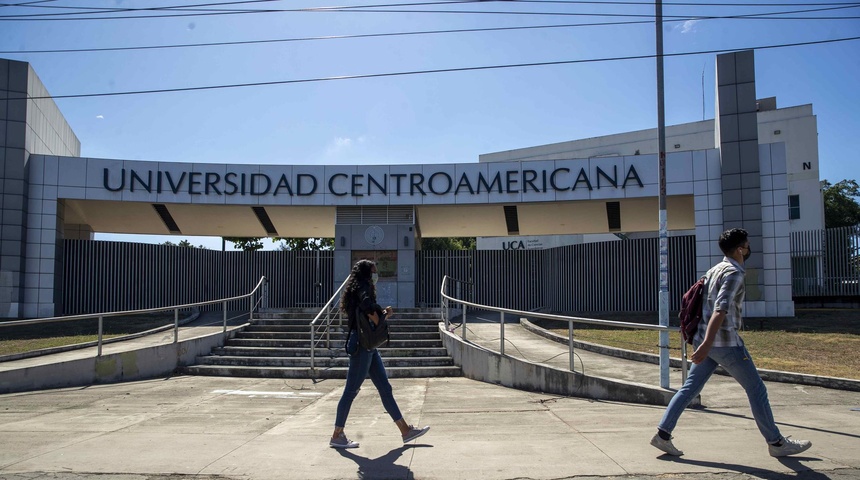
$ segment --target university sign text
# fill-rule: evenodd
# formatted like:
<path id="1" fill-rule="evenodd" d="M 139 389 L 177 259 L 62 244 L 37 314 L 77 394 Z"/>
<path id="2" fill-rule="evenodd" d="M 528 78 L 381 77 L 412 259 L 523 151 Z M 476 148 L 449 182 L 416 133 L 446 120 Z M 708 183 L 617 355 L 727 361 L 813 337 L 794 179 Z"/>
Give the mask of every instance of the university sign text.
<path id="1" fill-rule="evenodd" d="M 321 193 L 342 196 L 359 197 L 369 195 L 395 196 L 460 195 L 475 195 L 485 193 L 540 193 L 613 188 L 644 187 L 634 165 L 619 173 L 619 165 L 607 165 L 605 169 L 597 167 L 590 171 L 585 168 L 526 169 L 501 171 L 486 175 L 482 172 L 465 172 L 455 175 L 445 172 L 386 173 L 381 175 L 335 173 L 323 178 L 309 173 L 273 175 L 262 173 L 253 173 L 184 171 L 178 172 L 154 170 L 119 169 L 119 178 L 108 168 L 103 169 L 103 187 L 112 192 L 127 191 L 131 192 L 164 193 L 199 195 L 310 196 Z"/>

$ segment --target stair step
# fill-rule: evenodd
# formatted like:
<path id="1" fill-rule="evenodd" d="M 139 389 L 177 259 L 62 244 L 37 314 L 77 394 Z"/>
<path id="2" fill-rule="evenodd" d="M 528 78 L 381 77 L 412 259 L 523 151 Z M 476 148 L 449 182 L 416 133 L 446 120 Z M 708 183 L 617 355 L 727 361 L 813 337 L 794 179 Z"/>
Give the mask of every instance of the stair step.
<path id="1" fill-rule="evenodd" d="M 277 378 L 345 378 L 349 361 L 343 348 L 346 337 L 347 318 L 319 318 L 315 326 L 317 343 L 314 355 L 315 370 L 310 368 L 310 337 L 311 323 L 321 310 L 317 308 L 297 308 L 279 312 L 268 311 L 255 314 L 254 320 L 228 340 L 225 346 L 213 348 L 209 355 L 199 356 L 196 365 L 179 368 L 178 372 L 193 375 Z M 453 364 L 453 360 L 443 346 L 439 329 L 440 309 L 398 309 L 390 324 L 392 340 L 379 350 L 390 378 L 462 376 L 461 369 Z M 330 324 L 330 332 L 327 343 L 320 331 L 326 329 Z"/>
<path id="2" fill-rule="evenodd" d="M 248 347 L 227 346 L 223 347 L 217 347 L 212 350 L 212 355 L 277 357 L 299 357 L 310 356 L 310 348 L 270 347 Z M 430 357 L 447 356 L 449 352 L 443 347 L 411 348 L 396 348 L 384 347 L 379 349 L 380 354 L 383 358 L 390 357 Z M 330 349 L 317 348 L 315 357 L 324 357 L 346 355 L 342 345 Z"/>
<path id="3" fill-rule="evenodd" d="M 306 342 L 310 342 L 310 332 L 295 332 L 243 331 L 236 334 L 235 339 L 300 340 Z M 439 332 L 405 332 L 404 331 L 391 331 L 391 340 L 439 340 Z M 331 333 L 329 337 L 333 340 L 344 341 L 347 336 L 345 332 Z M 317 334 L 315 338 L 319 339 L 323 334 Z"/>
<path id="4" fill-rule="evenodd" d="M 304 309 L 299 311 L 283 312 L 255 312 L 254 317 L 260 319 L 296 319 L 307 318 L 309 321 L 315 318 L 319 313 L 321 309 Z M 402 309 L 395 307 L 395 318 L 403 319 L 424 318 L 430 318 L 441 319 L 441 313 L 439 309 L 422 310 L 410 309 Z"/>
<path id="5" fill-rule="evenodd" d="M 310 329 L 309 324 L 295 325 L 267 325 L 254 324 L 246 326 L 244 332 L 295 332 L 309 334 Z M 425 325 L 421 324 L 401 324 L 394 322 L 388 325 L 392 332 L 406 332 L 417 333 L 421 332 L 438 333 L 439 328 L 437 323 L 429 324 Z M 340 328 L 335 325 L 334 329 Z M 345 323 L 343 328 L 346 328 Z"/>
<path id="6" fill-rule="evenodd" d="M 230 366 L 195 365 L 178 368 L 179 373 L 194 375 L 271 378 L 319 378 L 346 379 L 347 367 L 316 368 L 314 372 L 308 367 L 252 367 Z M 462 376 L 461 368 L 454 366 L 430 366 L 426 367 L 385 367 L 389 378 L 410 378 L 447 377 Z"/>
<path id="7" fill-rule="evenodd" d="M 262 319 L 256 318 L 250 323 L 253 325 L 292 326 L 308 328 L 314 318 L 310 318 L 282 319 Z M 442 320 L 439 318 L 401 318 L 396 316 L 390 320 L 390 325 L 419 326 L 436 326 Z M 329 323 L 336 325 L 342 324 L 347 325 L 348 321 L 345 317 L 342 321 L 338 319 L 334 319 Z M 316 325 L 321 325 L 324 323 L 321 319 Z"/>
<path id="8" fill-rule="evenodd" d="M 231 366 L 258 367 L 310 367 L 310 357 L 265 357 L 209 355 L 197 358 L 197 365 Z M 384 357 L 383 362 L 386 367 L 433 366 L 453 366 L 453 360 L 450 356 L 442 357 Z M 332 358 L 327 357 L 315 357 L 314 362 L 318 368 L 339 367 L 348 367 L 349 360 L 345 355 Z"/>
<path id="9" fill-rule="evenodd" d="M 276 347 L 283 348 L 308 346 L 310 342 L 308 338 L 291 340 L 287 339 L 260 339 L 232 338 L 227 341 L 227 345 L 232 346 L 267 347 Z M 393 337 L 387 345 L 392 348 L 408 348 L 412 347 L 421 348 L 426 348 L 439 346 L 443 345 L 441 340 L 438 336 L 434 339 L 424 340 L 401 340 Z"/>

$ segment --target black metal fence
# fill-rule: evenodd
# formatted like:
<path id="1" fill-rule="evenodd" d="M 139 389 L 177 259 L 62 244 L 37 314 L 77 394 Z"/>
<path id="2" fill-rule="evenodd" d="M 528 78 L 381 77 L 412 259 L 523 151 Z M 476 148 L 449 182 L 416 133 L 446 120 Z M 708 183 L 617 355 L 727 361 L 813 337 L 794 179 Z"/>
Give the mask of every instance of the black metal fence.
<path id="1" fill-rule="evenodd" d="M 320 306 L 331 296 L 333 288 L 333 251 L 261 251 L 253 252 L 233 251 L 225 252 L 185 247 L 105 241 L 64 240 L 63 315 L 152 308 L 214 300 L 248 293 L 264 275 L 268 280 L 268 307 L 273 308 Z M 219 304 L 204 308 L 219 309 Z"/>
<path id="2" fill-rule="evenodd" d="M 331 296 L 334 284 L 334 251 L 288 251 L 226 252 L 172 246 L 102 241 L 64 240 L 63 314 L 73 314 L 150 308 L 212 300 L 247 293 L 264 274 L 268 279 L 268 307 L 276 308 L 321 306 Z M 465 282 L 461 284 L 462 296 L 478 303 L 525 310 L 544 308 L 560 312 L 589 312 L 657 311 L 658 305 L 659 260 L 657 239 L 632 239 L 535 250 L 425 251 L 416 252 L 417 275 L 415 297 L 417 306 L 440 306 L 439 288 L 444 274 Z M 791 233 L 792 289 L 794 297 L 829 296 L 860 296 L 860 226 Z M 669 237 L 670 305 L 677 305 L 684 291 L 695 279 L 695 236 Z"/>
<path id="3" fill-rule="evenodd" d="M 860 296 L 860 224 L 852 227 L 844 227 L 791 233 L 792 293 L 794 297 L 835 297 Z"/>
<path id="4" fill-rule="evenodd" d="M 418 251 L 418 284 L 416 299 L 420 305 L 439 306 L 439 286 L 445 273 L 471 286 L 469 300 L 486 305 L 525 310 L 544 308 L 560 312 L 599 312 L 654 311 L 658 310 L 659 265 L 658 238 L 624 240 L 567 246 L 540 250 Z M 676 306 L 684 292 L 696 279 L 695 236 L 669 237 L 669 303 Z"/>

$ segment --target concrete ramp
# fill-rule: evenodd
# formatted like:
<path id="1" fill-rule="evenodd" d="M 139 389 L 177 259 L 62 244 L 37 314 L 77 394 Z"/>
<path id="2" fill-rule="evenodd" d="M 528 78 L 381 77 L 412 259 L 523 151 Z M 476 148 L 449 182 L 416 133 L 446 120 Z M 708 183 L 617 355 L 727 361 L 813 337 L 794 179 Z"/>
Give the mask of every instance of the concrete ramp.
<path id="1" fill-rule="evenodd" d="M 612 358 L 599 359 L 599 366 L 592 352 L 577 352 L 577 360 L 582 367 L 579 371 L 569 371 L 569 357 L 567 348 L 528 332 L 517 324 L 505 324 L 506 348 L 505 355 L 499 354 L 499 325 L 495 323 L 475 323 L 467 325 L 467 341 L 463 341 L 459 330 L 455 333 L 446 331 L 441 322 L 439 326 L 444 344 L 455 363 L 460 366 L 465 377 L 517 389 L 576 397 L 656 405 L 667 405 L 675 391 L 623 378 L 648 378 L 643 374 L 647 369 L 654 377 L 659 377 L 658 366 L 624 361 Z M 593 372 L 584 365 L 596 367 Z M 680 373 L 675 383 L 680 386 Z M 582 355 L 589 357 L 589 362 L 584 361 Z"/>

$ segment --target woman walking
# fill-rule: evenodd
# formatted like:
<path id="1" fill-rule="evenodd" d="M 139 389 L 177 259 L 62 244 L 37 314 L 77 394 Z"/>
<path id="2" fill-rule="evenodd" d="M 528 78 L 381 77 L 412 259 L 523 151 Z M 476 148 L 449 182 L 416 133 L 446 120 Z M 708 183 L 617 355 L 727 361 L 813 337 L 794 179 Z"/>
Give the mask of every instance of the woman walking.
<path id="1" fill-rule="evenodd" d="M 334 430 L 329 445 L 334 448 L 357 448 L 359 444 L 348 439 L 343 430 L 352 404 L 365 378 L 369 375 L 380 395 L 384 407 L 401 432 L 403 442 L 407 443 L 425 434 L 431 428 L 427 426 L 420 429 L 415 428 L 404 420 L 393 396 L 392 389 L 381 358 L 377 349 L 368 350 L 360 347 L 356 310 L 357 308 L 376 325 L 382 320 L 393 315 L 394 311 L 390 305 L 383 309 L 376 301 L 376 285 L 378 275 L 375 263 L 369 260 L 359 260 L 352 268 L 349 278 L 342 294 L 340 308 L 348 316 L 349 331 L 346 348 L 349 359 L 349 364 L 345 388 L 338 405 Z"/>

